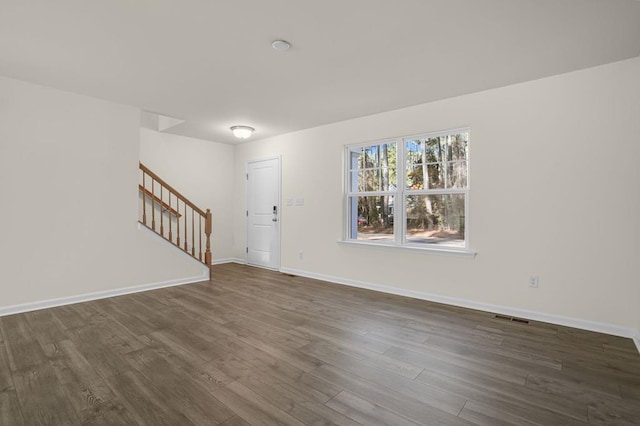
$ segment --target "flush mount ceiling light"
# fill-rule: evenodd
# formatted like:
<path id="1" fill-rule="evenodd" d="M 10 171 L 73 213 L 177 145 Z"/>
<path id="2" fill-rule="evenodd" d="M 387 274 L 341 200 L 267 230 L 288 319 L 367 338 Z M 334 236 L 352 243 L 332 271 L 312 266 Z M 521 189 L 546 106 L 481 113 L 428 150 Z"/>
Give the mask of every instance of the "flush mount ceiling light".
<path id="1" fill-rule="evenodd" d="M 230 128 L 234 136 L 240 139 L 246 139 L 250 137 L 254 131 L 255 129 L 251 127 L 247 126 L 239 125 L 237 125 Z"/>
<path id="2" fill-rule="evenodd" d="M 287 41 L 283 40 L 276 40 L 272 42 L 272 48 L 277 51 L 285 51 L 289 49 L 291 45 Z"/>

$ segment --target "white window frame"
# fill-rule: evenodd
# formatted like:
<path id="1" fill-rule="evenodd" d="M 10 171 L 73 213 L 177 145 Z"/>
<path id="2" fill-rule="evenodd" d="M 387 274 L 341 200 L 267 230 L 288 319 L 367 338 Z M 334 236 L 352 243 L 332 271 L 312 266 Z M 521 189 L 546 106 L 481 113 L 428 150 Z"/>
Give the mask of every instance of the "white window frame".
<path id="1" fill-rule="evenodd" d="M 471 133 L 468 127 L 437 131 L 348 145 L 345 146 L 344 163 L 344 222 L 345 226 L 343 243 L 367 246 L 400 248 L 411 250 L 470 255 L 474 256 L 475 252 L 471 251 L 469 247 L 470 219 L 470 191 L 471 187 L 470 156 Z M 445 136 L 459 133 L 468 133 L 467 152 L 467 184 L 465 188 L 448 188 L 414 190 L 405 188 L 406 164 L 406 144 L 407 140 L 424 139 Z M 464 246 L 456 246 L 441 244 L 407 243 L 406 235 L 407 225 L 406 214 L 406 200 L 409 195 L 447 195 L 449 194 L 463 194 L 465 203 L 465 219 Z M 354 148 L 360 148 L 385 144 L 396 143 L 396 191 L 368 191 L 360 192 L 352 190 L 348 185 L 357 185 L 357 181 L 353 183 L 350 175 L 352 168 L 352 159 L 350 154 Z M 357 240 L 357 215 L 352 217 L 351 211 L 358 211 L 350 205 L 362 196 L 394 196 L 394 208 L 393 239 L 380 241 L 362 240 Z M 446 173 L 447 160 L 442 163 Z"/>

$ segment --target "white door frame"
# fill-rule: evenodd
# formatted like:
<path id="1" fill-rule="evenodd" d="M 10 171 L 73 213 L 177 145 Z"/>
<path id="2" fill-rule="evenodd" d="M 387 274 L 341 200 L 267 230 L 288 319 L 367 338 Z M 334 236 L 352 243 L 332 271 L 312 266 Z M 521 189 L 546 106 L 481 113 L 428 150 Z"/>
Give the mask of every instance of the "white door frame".
<path id="1" fill-rule="evenodd" d="M 258 163 L 264 161 L 273 160 L 277 160 L 277 177 L 278 181 L 277 186 L 277 208 L 278 212 L 277 233 L 278 237 L 277 256 L 277 263 L 273 269 L 279 271 L 281 266 L 281 247 L 282 243 L 281 232 L 282 210 L 281 196 L 282 178 L 282 155 L 275 155 L 273 156 L 261 157 L 256 159 L 248 160 L 245 166 L 245 192 L 246 196 L 245 203 L 245 210 L 248 214 L 249 200 L 249 186 L 248 181 L 249 165 L 253 163 Z M 245 246 L 247 249 L 245 252 L 245 264 L 249 264 L 248 259 L 249 231 L 249 218 L 247 214 L 245 217 L 245 227 L 246 231 Z M 250 265 L 253 266 L 262 267 L 258 265 Z"/>

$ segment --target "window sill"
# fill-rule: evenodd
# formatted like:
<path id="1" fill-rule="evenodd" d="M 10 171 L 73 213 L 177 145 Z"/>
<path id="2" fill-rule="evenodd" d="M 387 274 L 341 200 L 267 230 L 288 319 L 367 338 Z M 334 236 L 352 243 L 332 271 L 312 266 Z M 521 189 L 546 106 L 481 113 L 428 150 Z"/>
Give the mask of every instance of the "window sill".
<path id="1" fill-rule="evenodd" d="M 341 240 L 337 242 L 341 244 L 371 248 L 389 249 L 419 253 L 438 255 L 475 258 L 477 252 L 467 249 L 459 249 L 448 247 L 428 247 L 412 246 L 408 245 L 402 246 L 385 243 L 377 243 L 354 240 Z"/>

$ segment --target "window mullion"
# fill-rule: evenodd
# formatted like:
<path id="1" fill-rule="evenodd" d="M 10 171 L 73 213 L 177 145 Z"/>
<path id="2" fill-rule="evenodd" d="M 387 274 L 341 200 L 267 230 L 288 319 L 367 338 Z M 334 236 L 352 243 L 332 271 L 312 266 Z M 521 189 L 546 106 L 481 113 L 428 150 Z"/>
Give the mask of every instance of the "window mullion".
<path id="1" fill-rule="evenodd" d="M 397 142 L 396 152 L 397 160 L 396 171 L 397 183 L 397 195 L 394 202 L 394 243 L 397 245 L 402 245 L 405 243 L 404 230 L 406 223 L 405 217 L 406 211 L 405 202 L 406 172 L 407 167 L 405 150 L 406 142 L 403 138 Z"/>
<path id="2" fill-rule="evenodd" d="M 442 162 L 444 181 L 444 188 L 448 188 L 448 166 L 447 168 L 448 160 L 448 147 L 450 140 L 450 135 L 447 135 L 445 140 L 444 147 L 444 151 L 442 154 Z"/>
<path id="3" fill-rule="evenodd" d="M 349 192 L 348 191 L 347 196 L 396 196 L 397 192 L 398 191 L 367 191 L 359 192 L 355 191 L 357 192 Z"/>
<path id="4" fill-rule="evenodd" d="M 405 196 L 416 195 L 438 195 L 461 194 L 468 192 L 468 189 L 462 188 L 457 188 L 443 189 L 439 188 L 437 189 L 432 189 L 424 190 L 426 189 L 410 190 L 405 190 Z"/>

